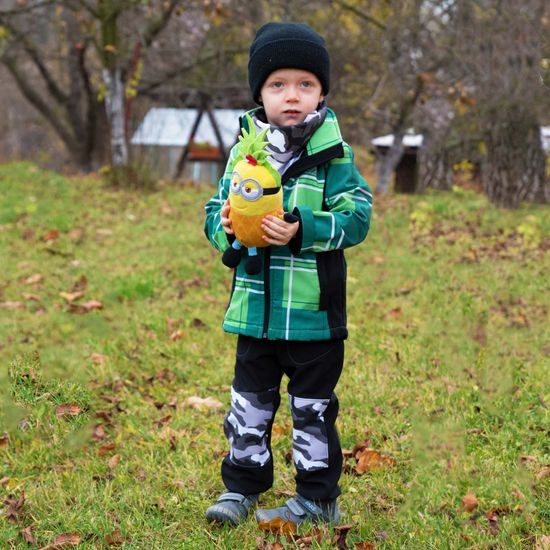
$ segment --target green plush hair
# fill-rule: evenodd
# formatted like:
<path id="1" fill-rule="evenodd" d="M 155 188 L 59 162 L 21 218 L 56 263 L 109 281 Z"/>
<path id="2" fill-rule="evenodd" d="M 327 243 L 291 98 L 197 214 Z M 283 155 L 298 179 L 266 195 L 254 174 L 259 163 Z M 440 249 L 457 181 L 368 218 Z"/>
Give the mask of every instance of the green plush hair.
<path id="1" fill-rule="evenodd" d="M 239 136 L 240 148 L 240 153 L 236 158 L 233 167 L 241 160 L 247 160 L 247 157 L 253 157 L 258 165 L 264 166 L 273 176 L 278 185 L 280 185 L 280 175 L 266 158 L 271 154 L 265 149 L 269 142 L 264 139 L 269 128 L 264 129 L 260 134 L 257 134 L 256 127 L 250 115 L 245 114 L 245 118 L 249 129 L 248 132 L 243 126 L 242 131 L 242 135 Z"/>

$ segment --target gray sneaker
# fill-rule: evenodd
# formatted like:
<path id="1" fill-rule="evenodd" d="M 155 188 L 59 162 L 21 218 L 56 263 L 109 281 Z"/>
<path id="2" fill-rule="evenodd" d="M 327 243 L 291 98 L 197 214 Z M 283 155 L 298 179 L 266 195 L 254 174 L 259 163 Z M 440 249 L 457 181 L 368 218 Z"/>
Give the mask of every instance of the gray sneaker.
<path id="1" fill-rule="evenodd" d="M 251 507 L 258 501 L 259 495 L 245 495 L 233 492 L 226 492 L 219 497 L 216 503 L 209 507 L 206 512 L 206 516 L 208 520 L 222 523 L 226 523 L 235 526 L 244 521 L 248 514 Z"/>
<path id="2" fill-rule="evenodd" d="M 271 509 L 258 509 L 256 512 L 256 520 L 260 523 L 266 524 L 264 527 L 269 531 L 269 525 L 273 522 L 274 529 L 280 529 L 280 522 L 288 522 L 299 525 L 307 521 L 314 523 L 337 523 L 340 519 L 340 514 L 336 499 L 329 501 L 319 501 L 315 502 L 297 494 L 296 497 L 287 500 L 286 504 L 280 507 Z"/>

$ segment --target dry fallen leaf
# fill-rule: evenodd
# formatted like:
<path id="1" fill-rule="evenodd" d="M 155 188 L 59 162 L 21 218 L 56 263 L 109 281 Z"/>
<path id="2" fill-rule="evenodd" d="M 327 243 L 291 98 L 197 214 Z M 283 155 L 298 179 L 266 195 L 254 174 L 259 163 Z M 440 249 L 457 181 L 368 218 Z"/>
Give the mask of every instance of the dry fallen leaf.
<path id="1" fill-rule="evenodd" d="M 536 474 L 536 478 L 540 480 L 550 476 L 550 465 L 546 465 Z"/>
<path id="2" fill-rule="evenodd" d="M 463 497 L 462 502 L 462 510 L 466 511 L 467 512 L 472 512 L 478 505 L 478 501 L 476 495 L 472 493 L 468 493 Z"/>
<path id="3" fill-rule="evenodd" d="M 54 541 L 46 546 L 41 548 L 40 550 L 57 550 L 67 546 L 75 546 L 81 543 L 81 537 L 76 533 L 68 533 L 60 535 L 54 539 Z"/>
<path id="4" fill-rule="evenodd" d="M 58 294 L 68 302 L 71 303 L 81 298 L 85 295 L 85 291 L 78 291 L 74 292 L 61 292 Z"/>
<path id="5" fill-rule="evenodd" d="M 348 524 L 344 525 L 334 526 L 334 532 L 335 534 L 332 542 L 338 549 L 342 550 L 346 550 L 350 547 L 347 546 L 346 539 L 348 532 L 353 528 L 353 524 Z"/>
<path id="6" fill-rule="evenodd" d="M 42 240 L 45 242 L 52 241 L 58 238 L 60 234 L 58 229 L 50 229 L 43 235 Z"/>
<path id="7" fill-rule="evenodd" d="M 4 434 L 0 436 L 0 448 L 8 446 L 9 440 L 9 434 L 6 432 L 4 432 Z"/>
<path id="8" fill-rule="evenodd" d="M 296 531 L 296 525 L 292 522 L 289 521 L 287 522 L 280 518 L 276 518 L 272 520 L 265 522 L 259 522 L 259 528 L 263 531 L 283 535 L 293 535 Z"/>
<path id="9" fill-rule="evenodd" d="M 358 550 L 375 550 L 376 546 L 372 543 L 367 541 L 363 541 L 355 543 L 355 549 Z"/>
<path id="10" fill-rule="evenodd" d="M 28 544 L 37 545 L 37 542 L 33 535 L 31 531 L 33 526 L 29 526 L 27 527 L 21 531 L 21 534 L 23 538 Z"/>
<path id="11" fill-rule="evenodd" d="M 22 509 L 25 502 L 25 493 L 23 490 L 19 498 L 15 498 L 13 495 L 9 495 L 4 501 L 4 505 L 7 507 L 4 510 L 4 515 L 8 521 L 17 522 Z"/>
<path id="12" fill-rule="evenodd" d="M 535 550 L 550 550 L 550 535 L 541 535 L 536 537 L 536 541 Z"/>
<path id="13" fill-rule="evenodd" d="M 191 396 L 184 401 L 184 405 L 198 409 L 205 408 L 213 410 L 223 407 L 223 404 L 215 398 L 211 397 L 202 398 L 198 396 Z"/>
<path id="14" fill-rule="evenodd" d="M 8 484 L 10 480 L 10 478 L 6 476 L 1 478 L 0 479 L 0 487 L 2 487 Z"/>
<path id="15" fill-rule="evenodd" d="M 39 274 L 35 274 L 28 277 L 23 280 L 23 284 L 30 285 L 36 285 L 42 283 L 44 279 L 43 275 Z"/>
<path id="16" fill-rule="evenodd" d="M 116 448 L 116 444 L 114 443 L 110 443 L 108 444 L 102 445 L 98 450 L 98 455 L 101 457 L 105 456 L 108 453 L 112 451 Z"/>
<path id="17" fill-rule="evenodd" d="M 124 544 L 124 539 L 120 530 L 116 530 L 111 533 L 106 535 L 105 537 L 105 541 L 107 545 L 112 546 L 118 546 Z"/>
<path id="18" fill-rule="evenodd" d="M 74 403 L 65 404 L 59 405 L 56 409 L 56 414 L 58 417 L 69 416 L 77 416 L 81 411 L 80 407 Z"/>
<path id="19" fill-rule="evenodd" d="M 393 466 L 397 463 L 394 458 L 386 455 L 384 455 L 373 449 L 367 448 L 356 455 L 358 462 L 355 469 L 358 474 L 362 474 L 374 469 L 387 466 Z"/>
<path id="20" fill-rule="evenodd" d="M 108 462 L 108 467 L 111 469 L 113 469 L 119 464 L 121 457 L 120 455 L 116 454 L 111 457 Z"/>
<path id="21" fill-rule="evenodd" d="M 20 302 L 10 301 L 6 301 L 8 302 L 0 302 L 0 309 L 15 310 L 22 309 L 26 308 L 25 307 L 24 303 Z"/>
<path id="22" fill-rule="evenodd" d="M 106 358 L 107 357 L 99 353 L 93 352 L 90 357 L 93 364 L 97 365 L 101 365 L 105 364 Z"/>

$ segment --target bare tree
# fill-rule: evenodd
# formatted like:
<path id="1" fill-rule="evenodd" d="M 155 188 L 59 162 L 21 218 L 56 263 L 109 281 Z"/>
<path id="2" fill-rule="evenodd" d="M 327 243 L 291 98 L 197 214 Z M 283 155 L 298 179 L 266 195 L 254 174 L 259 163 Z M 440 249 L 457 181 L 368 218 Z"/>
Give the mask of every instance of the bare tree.
<path id="1" fill-rule="evenodd" d="M 127 121 L 132 98 L 138 93 L 141 80 L 150 71 L 149 82 L 161 83 L 186 72 L 195 63 L 199 62 L 201 41 L 208 31 L 207 20 L 212 10 L 216 9 L 218 2 L 200 2 L 176 0 L 100 0 L 93 2 L 86 0 L 39 0 L 29 4 L 14 3 L 11 8 L 0 10 L 0 25 L 4 32 L 0 34 L 0 60 L 8 70 L 23 95 L 53 128 L 62 140 L 76 165 L 85 170 L 90 170 L 104 161 L 106 151 L 110 151 L 112 165 L 117 166 L 127 162 L 126 133 Z M 171 22 L 173 32 L 179 30 L 179 48 L 174 48 L 170 56 L 170 71 L 151 70 L 147 62 L 158 53 L 159 38 Z"/>
<path id="2" fill-rule="evenodd" d="M 480 132 L 486 147 L 482 176 L 484 189 L 493 203 L 506 207 L 517 207 L 522 200 L 549 201 L 549 188 L 545 173 L 545 156 L 541 145 L 540 130 L 541 108 L 543 97 L 547 93 L 540 75 L 541 47 L 544 7 L 544 0 L 526 0 L 522 2 L 511 0 L 471 0 L 458 3 L 457 32 L 462 38 L 460 47 L 457 51 L 460 62 L 473 81 L 477 100 L 477 117 Z"/>

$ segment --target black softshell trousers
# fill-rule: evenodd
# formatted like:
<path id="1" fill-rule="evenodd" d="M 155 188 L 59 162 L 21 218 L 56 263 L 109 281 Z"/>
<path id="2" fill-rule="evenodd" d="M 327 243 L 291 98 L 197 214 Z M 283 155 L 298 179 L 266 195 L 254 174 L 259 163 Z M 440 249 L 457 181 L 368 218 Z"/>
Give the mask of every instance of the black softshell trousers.
<path id="1" fill-rule="evenodd" d="M 296 469 L 296 488 L 298 493 L 308 499 L 321 501 L 334 499 L 341 493 L 338 484 L 342 468 L 342 452 L 335 424 L 339 406 L 334 390 L 342 372 L 344 357 L 344 340 L 308 341 L 263 340 L 239 335 L 237 346 L 235 374 L 232 386 L 231 408 L 225 418 L 224 430 L 230 444 L 230 452 L 224 459 L 221 467 L 224 484 L 229 491 L 245 494 L 257 494 L 267 490 L 273 485 L 273 462 L 271 450 L 271 427 L 280 402 L 279 388 L 284 373 L 289 377 L 288 392 L 293 422 L 293 458 Z"/>

